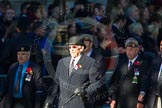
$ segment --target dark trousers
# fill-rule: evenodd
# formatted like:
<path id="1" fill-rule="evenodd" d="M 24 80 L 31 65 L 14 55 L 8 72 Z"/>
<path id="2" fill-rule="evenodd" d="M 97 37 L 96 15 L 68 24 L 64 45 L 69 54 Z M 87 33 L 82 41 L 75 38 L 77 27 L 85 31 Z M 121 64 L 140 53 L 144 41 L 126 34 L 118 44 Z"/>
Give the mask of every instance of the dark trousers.
<path id="1" fill-rule="evenodd" d="M 136 108 L 137 101 L 137 97 L 129 96 L 124 96 L 120 97 L 118 101 L 117 108 Z"/>
<path id="2" fill-rule="evenodd" d="M 13 101 L 12 107 L 10 108 L 25 108 L 25 106 L 22 99 L 18 99 L 14 98 Z"/>

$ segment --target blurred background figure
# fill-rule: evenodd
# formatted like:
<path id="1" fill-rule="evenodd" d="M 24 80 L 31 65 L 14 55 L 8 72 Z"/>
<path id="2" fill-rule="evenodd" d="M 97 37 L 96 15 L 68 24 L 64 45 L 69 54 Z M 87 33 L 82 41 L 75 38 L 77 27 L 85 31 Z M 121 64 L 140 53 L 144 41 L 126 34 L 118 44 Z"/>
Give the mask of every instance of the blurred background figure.
<path id="1" fill-rule="evenodd" d="M 149 82 L 150 85 L 149 88 L 147 102 L 145 107 L 150 108 L 161 108 L 162 106 L 162 74 L 161 70 L 162 66 L 161 62 L 162 60 L 162 39 L 159 44 L 160 48 L 160 50 L 159 55 L 155 56 L 155 58 L 153 59 L 149 73 L 150 74 L 149 79 L 150 77 Z"/>
<path id="2" fill-rule="evenodd" d="M 139 19 L 139 10 L 137 6 L 133 4 L 130 4 L 127 8 L 125 12 L 125 14 L 127 18 L 127 20 L 125 26 L 125 30 L 128 34 L 129 33 L 128 29 L 129 31 L 129 25 L 138 21 Z"/>
<path id="3" fill-rule="evenodd" d="M 83 51 L 83 53 L 89 57 L 91 57 L 95 59 L 97 64 L 97 70 L 99 73 L 98 79 L 100 79 L 104 78 L 106 79 L 106 71 L 107 71 L 106 62 L 105 58 L 98 52 L 94 49 L 93 44 L 94 40 L 93 42 L 93 36 L 88 34 L 82 34 L 81 37 L 82 38 L 84 43 L 86 47 Z M 107 101 L 108 96 L 108 92 L 106 95 L 107 89 L 106 84 L 106 80 L 105 81 L 104 84 L 101 85 L 93 95 L 94 98 L 95 96 L 94 106 L 93 104 L 94 108 L 101 108 L 105 102 L 106 101 Z M 102 97 L 103 95 L 103 93 L 105 93 L 104 97 Z"/>
<path id="4" fill-rule="evenodd" d="M 104 5 L 100 3 L 96 3 L 93 7 L 93 17 L 98 21 L 102 20 L 100 19 L 103 18 L 105 15 L 105 9 Z"/>

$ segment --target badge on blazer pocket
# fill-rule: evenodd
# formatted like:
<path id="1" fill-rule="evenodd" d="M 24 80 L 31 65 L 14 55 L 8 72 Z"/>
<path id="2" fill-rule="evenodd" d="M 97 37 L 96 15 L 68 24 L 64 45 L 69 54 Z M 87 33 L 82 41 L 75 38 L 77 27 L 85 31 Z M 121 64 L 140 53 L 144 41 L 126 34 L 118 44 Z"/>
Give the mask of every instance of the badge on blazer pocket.
<path id="1" fill-rule="evenodd" d="M 138 79 L 137 76 L 134 76 L 132 80 L 133 85 L 134 84 L 137 84 L 138 83 Z"/>
<path id="2" fill-rule="evenodd" d="M 32 75 L 27 74 L 26 79 L 25 77 L 25 81 L 29 81 L 30 83 L 32 76 Z"/>
<path id="3" fill-rule="evenodd" d="M 135 76 L 139 76 L 140 74 L 140 72 L 138 68 L 134 68 L 134 74 Z"/>
<path id="4" fill-rule="evenodd" d="M 26 71 L 27 77 L 26 75 L 25 81 L 29 81 L 30 83 L 33 73 L 33 71 L 31 67 L 27 67 Z"/>

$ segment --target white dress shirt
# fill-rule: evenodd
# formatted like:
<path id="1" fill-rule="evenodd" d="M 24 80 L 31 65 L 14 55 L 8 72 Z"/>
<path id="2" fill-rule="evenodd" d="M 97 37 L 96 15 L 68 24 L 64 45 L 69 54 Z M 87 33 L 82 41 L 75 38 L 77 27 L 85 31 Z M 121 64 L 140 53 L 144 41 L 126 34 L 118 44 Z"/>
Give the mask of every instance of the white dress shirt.
<path id="1" fill-rule="evenodd" d="M 71 64 L 73 59 L 76 60 L 74 62 L 74 66 L 72 67 L 75 67 L 81 57 L 81 55 L 79 55 L 79 56 L 75 58 L 71 58 L 70 64 Z"/>
<path id="2" fill-rule="evenodd" d="M 129 59 L 128 68 L 130 66 L 130 62 L 132 62 L 132 66 L 133 64 L 137 58 L 139 56 L 137 55 L 134 59 L 130 60 Z"/>

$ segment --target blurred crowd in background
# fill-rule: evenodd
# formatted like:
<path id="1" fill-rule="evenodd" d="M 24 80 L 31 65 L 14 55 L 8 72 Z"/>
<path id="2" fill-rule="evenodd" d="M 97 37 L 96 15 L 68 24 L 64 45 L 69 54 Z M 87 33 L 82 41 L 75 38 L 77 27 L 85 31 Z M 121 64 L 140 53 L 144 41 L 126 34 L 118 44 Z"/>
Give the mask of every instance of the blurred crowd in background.
<path id="1" fill-rule="evenodd" d="M 66 7 L 65 11 L 61 17 L 60 12 L 60 7 L 59 0 L 54 0 L 54 2 L 47 7 L 40 2 L 35 1 L 25 2 L 21 4 L 21 7 L 15 7 L 20 9 L 20 13 L 16 13 L 16 12 L 12 5 L 9 1 L 1 1 L 0 4 L 0 65 L 0 73 L 3 80 L 3 75 L 7 75 L 8 70 L 11 65 L 12 64 L 17 61 L 17 54 L 16 50 L 19 45 L 24 44 L 31 46 L 31 61 L 41 66 L 42 70 L 42 74 L 45 78 L 43 79 L 49 79 L 44 76 L 53 76 L 59 59 L 69 55 L 67 50 L 65 46 L 70 37 L 83 34 L 88 34 L 93 36 L 91 41 L 93 44 L 92 48 L 102 55 L 106 60 L 107 71 L 110 70 L 115 70 L 115 63 L 111 64 L 113 62 L 112 57 L 117 56 L 116 64 L 122 59 L 126 58 L 125 51 L 125 42 L 128 38 L 132 37 L 136 39 L 140 46 L 140 53 L 151 65 L 152 59 L 162 53 L 159 50 L 160 42 L 162 38 L 162 0 L 150 0 L 145 2 L 137 3 L 136 0 L 112 0 L 110 9 L 105 6 L 105 4 L 93 2 L 91 2 L 84 0 L 76 0 L 73 7 L 70 8 Z M 87 49 L 85 49 L 85 55 L 88 51 L 86 52 L 90 46 L 87 46 Z M 5 82 L 1 84 L 5 87 Z M 66 30 L 62 30 L 64 26 Z M 49 86 L 51 84 L 45 84 Z"/>

